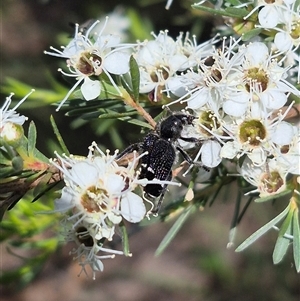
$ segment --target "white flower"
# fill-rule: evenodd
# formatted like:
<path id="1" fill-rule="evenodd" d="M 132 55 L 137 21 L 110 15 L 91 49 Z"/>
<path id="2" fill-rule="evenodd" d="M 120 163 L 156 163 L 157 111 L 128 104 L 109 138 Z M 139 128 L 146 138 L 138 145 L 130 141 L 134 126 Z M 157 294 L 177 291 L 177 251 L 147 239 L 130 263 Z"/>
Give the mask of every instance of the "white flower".
<path id="1" fill-rule="evenodd" d="M 139 160 L 145 153 L 138 156 L 134 154 L 132 162 L 129 162 L 128 167 L 120 166 L 115 162 L 117 151 L 111 156 L 108 151 L 105 155 L 94 142 L 90 148 L 88 158 L 60 156 L 57 154 L 58 160 L 52 160 L 52 164 L 58 168 L 62 173 L 66 185 L 62 190 L 62 194 L 60 198 L 55 201 L 55 212 L 64 212 L 72 210 L 73 214 L 70 218 L 79 217 L 89 223 L 98 227 L 99 231 L 98 236 L 111 240 L 114 234 L 114 227 L 121 222 L 122 218 L 134 223 L 140 222 L 144 217 L 146 213 L 146 208 L 142 198 L 133 192 L 137 186 L 144 186 L 148 184 L 158 184 L 163 185 L 167 184 L 180 185 L 174 182 L 155 179 L 149 180 L 145 178 L 139 179 L 139 171 L 135 170 Z"/>
<path id="2" fill-rule="evenodd" d="M 68 218 L 64 218 L 61 223 L 62 229 L 62 234 L 66 242 L 74 242 L 76 246 L 72 249 L 73 250 L 69 253 L 75 257 L 73 259 L 78 261 L 81 267 L 81 271 L 79 275 L 83 272 L 87 275 L 86 265 L 90 267 L 92 271 L 93 279 L 95 279 L 96 273 L 98 271 L 103 271 L 104 267 L 102 261 L 104 259 L 110 258 L 114 258 L 116 254 L 119 255 L 125 254 L 121 251 L 110 249 L 103 247 L 104 240 L 103 242 L 96 237 L 99 231 L 97 227 L 93 226 L 84 220 L 75 220 L 76 227 Z"/>
<path id="3" fill-rule="evenodd" d="M 300 69 L 299 50 L 297 55 L 296 53 L 300 46 L 300 8 L 298 4 L 298 7 L 295 0 L 293 5 L 289 8 L 287 7 L 282 13 L 282 20 L 280 25 L 275 28 L 276 31 L 278 31 L 275 35 L 274 39 L 274 43 L 277 48 L 280 55 L 285 55 L 281 61 L 291 60 L 290 59 L 291 56 L 293 59 L 293 63 L 286 63 L 287 66 L 298 65 L 298 83 L 300 80 Z"/>
<path id="4" fill-rule="evenodd" d="M 79 216 L 89 223 L 98 227 L 99 231 L 99 237 L 105 237 L 111 241 L 114 234 L 114 229 L 115 225 L 120 223 L 123 217 L 131 222 L 138 222 L 142 220 L 146 213 L 146 209 L 142 198 L 136 195 L 132 191 L 137 186 L 138 180 L 137 181 L 138 174 L 133 169 L 133 164 L 126 168 L 118 165 L 114 161 L 116 154 L 112 156 L 105 154 L 94 144 L 92 144 L 88 157 L 84 159 L 79 159 L 75 157 L 62 157 L 58 156 L 60 163 L 53 161 L 54 165 L 62 171 L 66 185 L 62 191 L 62 196 L 55 201 L 56 211 L 65 212 L 72 209 L 74 216 Z M 136 157 L 134 164 L 138 159 Z"/>
<path id="5" fill-rule="evenodd" d="M 183 71 L 189 68 L 195 67 L 212 54 L 214 50 L 213 45 L 220 41 L 219 36 L 217 35 L 211 39 L 205 42 L 198 45 L 195 34 L 191 38 L 188 32 L 184 35 L 183 31 L 176 39 L 177 46 L 178 48 L 178 52 L 186 56 L 187 59 L 183 65 L 182 64 L 179 71 Z"/>
<path id="6" fill-rule="evenodd" d="M 204 59 L 199 62 L 199 67 L 196 71 L 192 69 L 183 74 L 178 77 L 186 91 L 180 98 L 170 103 L 169 105 L 179 102 L 187 102 L 187 107 L 197 111 L 204 105 L 208 105 L 213 112 L 217 113 L 222 106 L 224 101 L 232 99 L 236 93 L 236 86 L 240 84 L 242 77 L 242 73 L 239 66 L 242 64 L 244 53 L 244 47 L 240 47 L 236 51 L 237 41 L 230 37 L 229 44 L 224 38 L 222 48 L 214 48 L 211 57 L 213 64 L 209 65 Z"/>
<path id="7" fill-rule="evenodd" d="M 272 195 L 278 194 L 286 189 L 286 177 L 287 173 L 285 168 L 274 158 L 272 159 L 268 159 L 265 164 L 261 166 L 257 166 L 252 163 L 247 157 L 240 168 L 238 166 L 238 170 L 242 177 L 251 184 L 257 188 L 249 192 L 250 193 L 259 192 L 259 197 L 266 197 Z"/>
<path id="8" fill-rule="evenodd" d="M 293 126 L 283 120 L 285 115 L 280 115 L 273 119 L 267 115 L 263 118 L 259 119 L 254 118 L 236 119 L 235 123 L 230 124 L 228 123 L 223 125 L 224 130 L 233 140 L 226 142 L 221 151 L 220 155 L 224 158 L 232 159 L 236 157 L 237 159 L 246 154 L 252 162 L 252 164 L 260 166 L 264 164 L 269 156 L 276 156 L 280 152 L 280 148 L 286 145 L 291 145 L 294 135 L 294 130 Z"/>
<path id="9" fill-rule="evenodd" d="M 239 97 L 244 100 L 239 105 L 243 104 L 245 113 L 250 110 L 253 118 L 255 116 L 259 118 L 267 114 L 273 110 L 279 109 L 286 104 L 289 92 L 299 96 L 299 91 L 285 80 L 287 69 L 282 68 L 278 65 L 277 61 L 273 58 L 265 44 L 258 42 L 254 42 L 247 46 L 244 59 L 242 66 L 243 78 L 243 82 L 239 85 L 236 88 L 239 93 Z M 225 112 L 230 115 L 237 116 L 234 112 L 235 110 L 234 101 L 229 99 L 227 106 L 224 105 Z"/>
<path id="10" fill-rule="evenodd" d="M 299 126 L 293 126 L 293 136 L 291 141 L 286 141 L 286 139 L 283 139 L 279 145 L 279 151 L 275 155 L 279 164 L 284 167 L 287 171 L 289 173 L 297 175 L 300 175 L 300 135 Z"/>
<path id="11" fill-rule="evenodd" d="M 16 109 L 35 91 L 33 90 L 30 92 L 23 98 L 11 109 L 9 109 L 10 104 L 11 106 L 12 99 L 11 99 L 14 94 L 12 92 L 6 99 L 6 100 L 0 110 L 0 135 L 6 123 L 11 123 L 21 125 L 25 124 L 24 123 L 28 118 L 16 112 Z"/>
<path id="12" fill-rule="evenodd" d="M 93 31 L 95 27 L 100 21 L 96 21 L 84 34 L 78 30 L 80 25 L 76 24 L 75 36 L 73 40 L 61 51 L 51 47 L 54 52 L 49 52 L 45 51 L 46 54 L 67 59 L 67 63 L 70 73 L 67 73 L 59 69 L 64 75 L 68 76 L 75 77 L 77 81 L 62 101 L 57 110 L 59 109 L 75 89 L 82 83 L 81 90 L 83 97 L 87 100 L 93 99 L 99 96 L 101 91 L 101 84 L 99 80 L 94 80 L 89 77 L 94 76 L 100 76 L 103 72 L 108 78 L 117 91 L 122 94 L 110 74 L 120 75 L 129 72 L 129 62 L 130 54 L 125 50 L 133 46 L 131 45 L 122 45 L 120 42 L 120 37 L 111 34 L 105 35 L 102 33 L 106 26 L 108 18 L 107 17 L 105 23 L 100 31 L 98 32 Z"/>
<path id="13" fill-rule="evenodd" d="M 135 57 L 140 69 L 140 93 L 150 93 L 151 91 L 150 99 L 156 102 L 162 99 L 162 90 L 166 87 L 168 87 L 168 81 L 177 74 L 175 73 L 183 69 L 187 62 L 187 57 L 179 51 L 179 48 L 176 42 L 169 36 L 167 31 L 161 31 L 158 36 L 154 36 L 155 40 L 151 41 L 147 41 L 136 51 Z"/>
<path id="14" fill-rule="evenodd" d="M 262 7 L 258 14 L 258 18 L 260 25 L 264 28 L 274 28 L 280 21 L 280 8 L 276 2 L 268 4 L 264 1 L 262 2 L 265 2 L 265 6 Z"/>
<path id="15" fill-rule="evenodd" d="M 255 2 L 255 6 L 248 15 L 244 17 L 245 20 L 249 18 L 255 11 L 259 10 L 258 17 L 259 22 L 261 27 L 266 28 L 274 28 L 279 22 L 280 24 L 282 11 L 283 10 L 294 0 L 277 0 L 271 1 L 259 0 Z M 253 5 L 252 1 L 250 5 Z"/>

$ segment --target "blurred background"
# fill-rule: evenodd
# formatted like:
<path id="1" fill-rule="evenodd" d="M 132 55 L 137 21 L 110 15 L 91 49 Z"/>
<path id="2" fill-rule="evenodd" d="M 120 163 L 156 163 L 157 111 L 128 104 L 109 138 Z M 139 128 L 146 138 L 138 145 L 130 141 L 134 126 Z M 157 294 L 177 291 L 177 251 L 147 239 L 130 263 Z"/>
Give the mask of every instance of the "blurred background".
<path id="1" fill-rule="evenodd" d="M 300 299 L 300 278 L 294 269 L 291 249 L 282 264 L 274 266 L 272 262 L 272 254 L 277 234 L 270 232 L 240 254 L 234 252 L 235 247 L 256 230 L 275 216 L 286 205 L 278 203 L 251 204 L 238 229 L 235 246 L 228 250 L 226 246 L 229 240 L 229 233 L 235 200 L 230 197 L 230 191 L 225 191 L 214 205 L 194 214 L 180 231 L 178 235 L 162 255 L 155 257 L 154 252 L 174 221 L 158 223 L 145 227 L 133 227 L 130 239 L 130 246 L 133 257 L 117 257 L 112 260 L 104 261 L 104 273 L 98 273 L 95 281 L 83 274 L 78 278 L 80 268 L 69 255 L 72 246 L 63 246 L 53 253 L 31 283 L 26 285 L 12 279 L 10 284 L 1 283 L 0 294 L 2 300 L 13 301 L 53 301 L 57 300 L 72 301 L 94 300 L 127 301 L 169 300 L 244 301 L 264 300 L 269 301 L 295 301 Z M 82 24 L 88 20 L 101 18 L 112 13 L 118 16 L 116 24 L 124 26 L 123 34 L 126 41 L 142 40 L 150 37 L 150 32 L 168 29 L 171 36 L 176 37 L 180 31 L 189 31 L 197 36 L 199 42 L 207 40 L 212 35 L 211 28 L 221 21 L 188 8 L 193 2 L 186 0 L 175 0 L 170 10 L 165 10 L 166 1 L 158 0 L 107 1 L 43 0 L 1 0 L 1 57 L 0 85 L 6 85 L 8 77 L 17 79 L 33 87 L 51 89 L 49 83 L 51 76 L 63 84 L 67 83 L 57 71 L 61 60 L 42 54 L 52 45 L 58 49 L 65 37 L 72 37 L 74 30 L 72 24 L 77 23 Z M 88 146 L 94 140 L 108 148 L 124 147 L 124 143 L 136 142 L 140 129 L 118 121 L 115 127 L 121 135 L 126 132 L 125 141 L 111 140 L 112 132 L 103 130 L 103 123 L 98 120 L 89 123 L 66 117 L 63 112 L 55 113 L 55 107 L 46 106 L 30 109 L 19 110 L 36 123 L 38 130 L 38 148 L 48 156 L 52 157 L 55 146 L 52 142 L 54 135 L 50 126 L 49 115 L 53 114 L 69 149 L 73 154 L 86 155 Z M 22 262 L 21 258 L 14 255 L 6 243 L 1 243 L 0 248 L 0 267 L 1 273 L 12 270 Z M 54 230 L 49 230 L 36 238 L 41 240 L 52 235 Z M 2 93 L 0 103 L 4 102 L 6 94 Z M 23 256 L 35 256 L 29 252 Z"/>

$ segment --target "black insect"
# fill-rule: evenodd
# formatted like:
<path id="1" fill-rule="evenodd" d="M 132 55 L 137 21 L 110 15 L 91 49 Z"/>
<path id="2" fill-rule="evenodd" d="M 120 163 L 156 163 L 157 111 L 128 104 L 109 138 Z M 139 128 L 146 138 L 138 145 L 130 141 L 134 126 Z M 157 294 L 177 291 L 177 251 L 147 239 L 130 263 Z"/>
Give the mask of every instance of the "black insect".
<path id="1" fill-rule="evenodd" d="M 133 144 L 128 147 L 116 157 L 119 159 L 128 154 L 137 151 L 140 153 L 146 152 L 148 153 L 141 158 L 141 169 L 140 178 L 146 178 L 149 180 L 155 179 L 169 181 L 172 179 L 172 168 L 176 158 L 176 152 L 179 151 L 185 160 L 190 164 L 195 164 L 199 166 L 203 166 L 200 162 L 195 163 L 191 157 L 179 146 L 178 139 L 185 140 L 183 141 L 198 143 L 199 139 L 192 137 L 182 137 L 181 135 L 184 125 L 192 125 L 193 120 L 197 117 L 180 112 L 177 112 L 167 117 L 157 124 L 154 130 L 146 135 L 142 142 Z M 168 185 L 154 184 L 147 184 L 144 188 L 144 192 L 151 198 L 155 198 L 159 197 L 156 207 L 152 212 L 157 213 L 160 208 Z"/>

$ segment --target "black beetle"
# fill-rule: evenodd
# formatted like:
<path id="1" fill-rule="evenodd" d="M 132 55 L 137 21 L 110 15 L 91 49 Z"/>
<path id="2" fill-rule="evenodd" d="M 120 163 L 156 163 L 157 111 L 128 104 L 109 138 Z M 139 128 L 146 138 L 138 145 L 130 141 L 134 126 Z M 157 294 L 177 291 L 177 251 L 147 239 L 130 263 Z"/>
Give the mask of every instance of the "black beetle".
<path id="1" fill-rule="evenodd" d="M 164 181 L 170 181 L 172 178 L 172 168 L 176 158 L 176 152 L 179 151 L 183 157 L 189 164 L 193 164 L 206 168 L 199 162 L 195 163 L 191 157 L 179 146 L 178 139 L 179 139 L 189 142 L 198 143 L 199 139 L 192 137 L 182 137 L 181 134 L 185 125 L 192 125 L 193 121 L 196 117 L 182 112 L 176 112 L 159 122 L 153 131 L 147 134 L 144 138 L 142 142 L 133 144 L 128 147 L 118 155 L 116 159 L 120 159 L 127 154 L 137 151 L 140 153 L 148 152 L 141 159 L 141 172 L 139 178 L 146 178 L 150 180 L 156 179 Z M 148 184 L 143 188 L 146 195 L 152 198 L 156 198 L 159 197 L 156 207 L 152 211 L 152 213 L 157 213 L 160 209 L 167 186 L 167 184 Z"/>

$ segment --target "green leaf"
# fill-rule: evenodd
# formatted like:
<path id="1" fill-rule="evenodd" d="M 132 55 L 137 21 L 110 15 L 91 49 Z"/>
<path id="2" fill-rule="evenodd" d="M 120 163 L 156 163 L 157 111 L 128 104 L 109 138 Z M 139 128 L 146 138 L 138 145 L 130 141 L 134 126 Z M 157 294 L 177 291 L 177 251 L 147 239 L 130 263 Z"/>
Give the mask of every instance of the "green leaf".
<path id="1" fill-rule="evenodd" d="M 225 11 L 221 9 L 216 9 L 209 7 L 195 4 L 191 6 L 193 7 L 192 8 L 203 11 L 213 14 L 220 15 L 222 15 L 220 16 L 224 15 Z"/>
<path id="2" fill-rule="evenodd" d="M 227 16 L 228 17 L 238 18 L 242 19 L 244 17 L 249 13 L 246 9 L 240 8 L 236 8 L 230 7 L 232 8 L 226 8 L 225 10 L 221 9 L 216 9 L 205 6 L 195 4 L 191 6 L 195 9 L 201 10 L 215 15 Z M 249 17 L 248 21 L 254 21 L 250 18 L 252 17 Z"/>
<path id="3" fill-rule="evenodd" d="M 246 33 L 242 34 L 241 38 L 243 42 L 244 41 L 247 41 L 259 35 L 262 31 L 262 29 L 260 28 L 256 28 L 254 29 L 253 29 L 249 31 Z"/>
<path id="4" fill-rule="evenodd" d="M 283 235 L 287 234 L 291 235 L 292 233 L 291 223 L 292 221 L 292 214 L 288 214 L 288 215 L 283 224 L 280 230 L 274 249 L 272 259 L 273 257 L 273 263 L 275 264 L 280 263 L 287 251 L 289 245 L 291 241 L 291 240 Z"/>
<path id="5" fill-rule="evenodd" d="M 51 114 L 50 119 L 50 121 L 55 134 L 62 150 L 66 155 L 69 155 L 70 154 L 66 145 L 64 142 L 64 141 L 60 133 L 53 116 Z"/>
<path id="6" fill-rule="evenodd" d="M 171 228 L 161 242 L 157 249 L 155 253 L 156 256 L 160 255 L 166 248 L 170 243 L 179 231 L 183 225 L 184 223 L 192 213 L 196 210 L 196 206 L 195 205 L 191 205 L 187 207 L 186 207 L 179 217 L 175 222 Z"/>
<path id="7" fill-rule="evenodd" d="M 298 207 L 295 211 L 294 209 L 293 218 L 293 226 L 292 230 L 294 239 L 293 244 L 293 251 L 295 266 L 298 273 L 300 272 L 300 238 L 299 219 L 299 212 Z"/>
<path id="8" fill-rule="evenodd" d="M 241 19 L 248 15 L 249 13 L 246 9 L 233 7 L 229 7 L 225 9 L 225 11 L 228 15 L 229 13 L 231 17 L 241 18 Z M 250 19 L 249 17 L 248 21 Z"/>
<path id="9" fill-rule="evenodd" d="M 29 99 L 26 100 L 22 105 L 22 109 L 31 109 L 46 106 L 44 105 L 55 103 L 61 100 L 68 91 L 65 87 L 57 83 L 54 92 L 53 90 L 41 89 L 35 88 L 35 93 L 31 94 Z M 14 92 L 15 97 L 23 98 L 33 87 L 12 78 L 6 78 L 5 83 L 2 87 L 2 93 L 9 93 Z"/>
<path id="10" fill-rule="evenodd" d="M 29 157 L 34 157 L 35 148 L 36 144 L 37 133 L 35 125 L 33 121 L 31 121 L 29 126 L 28 133 L 28 144 L 27 149 L 28 147 L 28 153 Z"/>
<path id="11" fill-rule="evenodd" d="M 112 109 L 113 108 L 124 108 L 123 102 L 122 102 L 118 99 L 112 98 L 114 99 L 100 99 L 82 102 L 84 101 L 80 99 L 73 99 L 71 104 L 70 102 L 70 104 L 69 108 L 72 108 L 64 115 L 73 117 L 75 116 L 79 116 L 83 118 L 82 116 L 85 116 L 85 114 L 93 113 L 97 112 L 96 113 L 102 109 L 108 108 Z M 94 118 L 98 118 L 99 114 L 94 117 Z"/>
<path id="12" fill-rule="evenodd" d="M 136 113 L 135 111 L 129 112 L 120 113 L 109 110 L 106 110 L 110 113 L 104 113 L 98 116 L 99 119 L 120 119 L 124 117 L 133 116 L 131 115 L 136 115 Z"/>
<path id="13" fill-rule="evenodd" d="M 282 224 L 281 228 L 280 226 L 279 236 L 283 237 L 286 234 L 290 234 L 292 233 L 287 233 L 289 228 L 290 228 L 292 222 L 293 214 L 293 210 L 289 210 L 288 214 L 283 223 Z"/>
<path id="14" fill-rule="evenodd" d="M 260 203 L 268 201 L 271 201 L 278 198 L 286 195 L 293 192 L 292 191 L 292 190 L 287 189 L 277 194 L 268 196 L 266 197 L 259 198 L 254 200 L 256 203 Z"/>
<path id="15" fill-rule="evenodd" d="M 139 94 L 140 78 L 140 74 L 138 65 L 136 61 L 133 56 L 134 55 L 131 55 L 130 60 L 130 75 L 131 73 L 133 96 L 135 101 L 138 102 L 139 98 Z"/>
<path id="16" fill-rule="evenodd" d="M 23 159 L 21 157 L 17 156 L 13 158 L 11 162 L 12 162 L 12 165 L 15 173 L 16 172 L 22 171 L 23 167 Z"/>
<path id="17" fill-rule="evenodd" d="M 150 124 L 137 119 L 129 119 L 125 121 L 128 121 L 127 122 L 141 127 L 148 128 L 152 130 L 153 129 Z M 123 118 L 119 118 L 120 120 L 124 121 L 126 120 Z"/>
<path id="18" fill-rule="evenodd" d="M 120 228 L 122 235 L 122 239 L 123 251 L 125 256 L 131 256 L 131 254 L 129 250 L 129 242 L 128 237 L 127 230 L 123 222 L 123 220 L 120 224 Z"/>
<path id="19" fill-rule="evenodd" d="M 284 218 L 289 211 L 290 207 L 290 203 L 284 210 L 283 212 L 282 212 L 277 216 L 265 225 L 259 229 L 255 232 L 249 237 L 234 251 L 239 252 L 241 252 L 242 251 L 257 240 L 258 239 L 279 222 L 280 220 Z"/>

